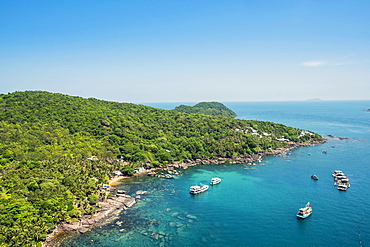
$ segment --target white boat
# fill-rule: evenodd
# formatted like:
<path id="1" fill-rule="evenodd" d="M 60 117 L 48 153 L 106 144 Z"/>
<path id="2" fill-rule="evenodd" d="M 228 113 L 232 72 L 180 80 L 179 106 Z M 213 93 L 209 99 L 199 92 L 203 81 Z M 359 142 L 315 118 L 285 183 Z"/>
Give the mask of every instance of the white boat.
<path id="1" fill-rule="evenodd" d="M 343 178 L 345 179 L 337 180 L 336 181 L 334 184 L 336 186 L 340 184 L 345 184 L 349 185 L 349 179 L 347 178 Z"/>
<path id="2" fill-rule="evenodd" d="M 203 192 L 207 190 L 208 190 L 209 186 L 207 185 L 199 184 L 201 185 L 191 186 L 190 189 L 190 194 L 198 194 Z"/>
<path id="3" fill-rule="evenodd" d="M 339 170 L 335 170 L 332 175 L 333 176 L 335 181 L 337 181 L 333 184 L 338 187 L 337 188 L 338 190 L 345 191 L 349 188 L 350 188 L 349 178 L 347 178 L 347 177 L 343 172 Z"/>
<path id="4" fill-rule="evenodd" d="M 221 182 L 221 179 L 217 177 L 213 177 L 211 180 L 210 185 L 215 185 Z"/>
<path id="5" fill-rule="evenodd" d="M 350 183 L 348 183 L 348 180 L 343 180 L 345 181 L 341 180 L 343 181 L 339 181 L 335 184 L 338 186 L 337 189 L 342 191 L 346 191 L 349 187 L 350 189 Z"/>
<path id="6" fill-rule="evenodd" d="M 296 217 L 299 218 L 304 219 L 308 217 L 312 214 L 312 205 L 311 207 L 310 202 L 308 202 L 305 206 L 305 207 L 299 209 L 297 214 Z"/>
<path id="7" fill-rule="evenodd" d="M 340 170 L 335 170 L 332 175 L 334 177 L 336 177 L 338 175 L 344 175 L 342 171 Z"/>
<path id="8" fill-rule="evenodd" d="M 339 183 L 337 189 L 342 191 L 346 191 L 350 186 L 350 184 L 349 183 L 345 184 L 341 183 L 340 185 Z"/>
<path id="9" fill-rule="evenodd" d="M 344 175 L 337 175 L 339 176 L 335 176 L 334 179 L 336 181 L 341 181 L 342 179 L 346 179 L 348 178 Z"/>

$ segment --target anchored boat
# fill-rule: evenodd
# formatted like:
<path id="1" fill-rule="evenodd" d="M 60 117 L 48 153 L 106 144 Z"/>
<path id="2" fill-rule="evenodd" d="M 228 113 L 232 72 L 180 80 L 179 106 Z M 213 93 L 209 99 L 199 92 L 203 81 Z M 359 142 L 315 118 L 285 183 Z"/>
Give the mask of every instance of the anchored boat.
<path id="1" fill-rule="evenodd" d="M 335 170 L 332 175 L 334 177 L 342 175 L 344 175 L 344 173 L 340 170 Z"/>
<path id="2" fill-rule="evenodd" d="M 217 177 L 213 177 L 211 180 L 210 185 L 215 185 L 221 182 L 221 179 Z"/>
<path id="3" fill-rule="evenodd" d="M 318 180 L 319 179 L 317 175 L 311 175 L 311 178 L 315 180 Z"/>
<path id="4" fill-rule="evenodd" d="M 296 214 L 297 218 L 299 218 L 304 219 L 308 217 L 312 214 L 312 205 L 311 207 L 310 202 L 308 202 L 304 207 L 299 209 L 297 215 Z"/>
<path id="5" fill-rule="evenodd" d="M 334 178 L 334 185 L 337 186 L 337 189 L 342 191 L 346 191 L 349 187 L 350 188 L 349 178 L 341 171 L 337 170 L 335 170 L 332 175 Z"/>
<path id="6" fill-rule="evenodd" d="M 336 186 L 338 186 L 337 189 L 342 191 L 346 191 L 350 186 L 350 184 L 348 183 L 341 183 Z"/>
<path id="7" fill-rule="evenodd" d="M 209 186 L 207 185 L 199 184 L 201 185 L 191 186 L 190 189 L 190 194 L 198 194 L 203 192 L 207 190 L 208 190 Z"/>

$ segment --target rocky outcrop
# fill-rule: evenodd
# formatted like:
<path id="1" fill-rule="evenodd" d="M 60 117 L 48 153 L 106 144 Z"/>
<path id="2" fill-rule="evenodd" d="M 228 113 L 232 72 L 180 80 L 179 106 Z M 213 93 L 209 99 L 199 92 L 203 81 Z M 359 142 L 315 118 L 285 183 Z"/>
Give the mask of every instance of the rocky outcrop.
<path id="1" fill-rule="evenodd" d="M 59 241 L 63 241 L 63 238 L 60 239 L 56 238 L 58 235 L 62 235 L 66 233 L 74 233 L 81 234 L 86 232 L 90 230 L 91 228 L 101 224 L 104 224 L 117 218 L 119 213 L 123 210 L 132 207 L 136 203 L 136 199 L 128 195 L 124 194 L 119 194 L 117 195 L 108 197 L 105 201 L 99 203 L 100 211 L 93 215 L 85 215 L 81 217 L 76 221 L 72 222 L 63 222 L 57 225 L 57 226 L 51 234 L 49 234 L 46 240 L 43 244 L 43 247 L 54 247 L 60 245 Z"/>

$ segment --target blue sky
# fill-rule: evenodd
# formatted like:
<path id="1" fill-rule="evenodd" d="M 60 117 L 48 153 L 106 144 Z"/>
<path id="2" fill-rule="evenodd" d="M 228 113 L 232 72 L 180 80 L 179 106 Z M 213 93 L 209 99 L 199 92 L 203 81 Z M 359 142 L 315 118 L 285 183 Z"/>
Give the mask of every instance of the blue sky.
<path id="1" fill-rule="evenodd" d="M 370 1 L 366 0 L 268 1 L 172 0 L 52 1 L 0 0 L 0 93 L 30 90 L 40 90 L 121 102 L 164 102 L 235 101 L 284 101 L 320 98 L 324 100 L 355 100 L 370 99 Z"/>

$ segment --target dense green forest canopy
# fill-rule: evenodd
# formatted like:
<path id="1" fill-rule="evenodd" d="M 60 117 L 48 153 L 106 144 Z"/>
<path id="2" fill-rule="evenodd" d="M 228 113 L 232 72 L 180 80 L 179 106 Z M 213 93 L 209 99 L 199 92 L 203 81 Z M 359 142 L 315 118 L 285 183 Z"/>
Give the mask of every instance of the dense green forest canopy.
<path id="1" fill-rule="evenodd" d="M 188 113 L 192 113 L 210 115 L 216 116 L 231 117 L 235 117 L 238 115 L 221 103 L 217 102 L 201 102 L 193 106 L 182 105 L 175 107 L 174 111 Z"/>
<path id="2" fill-rule="evenodd" d="M 58 221 L 73 221 L 83 214 L 93 214 L 97 209 L 98 198 L 104 197 L 105 192 L 101 190 L 103 184 L 107 183 L 111 172 L 118 169 L 131 175 L 138 166 L 155 167 L 179 161 L 223 157 L 232 158 L 287 145 L 277 139 L 284 138 L 299 142 L 322 138 L 317 134 L 269 122 L 243 120 L 227 117 L 192 114 L 158 109 L 142 105 L 104 101 L 92 98 L 84 98 L 40 91 L 26 91 L 0 95 L 0 246 L 39 246 Z"/>

